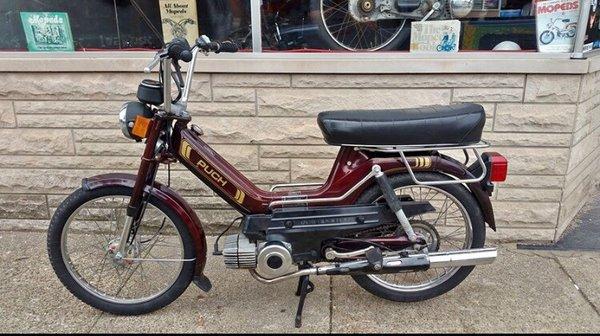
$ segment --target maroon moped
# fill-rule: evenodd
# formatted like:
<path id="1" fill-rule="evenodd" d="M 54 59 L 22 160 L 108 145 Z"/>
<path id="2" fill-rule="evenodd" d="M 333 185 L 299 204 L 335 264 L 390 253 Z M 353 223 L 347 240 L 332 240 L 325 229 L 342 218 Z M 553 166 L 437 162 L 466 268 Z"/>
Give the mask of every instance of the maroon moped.
<path id="1" fill-rule="evenodd" d="M 295 325 L 300 326 L 304 300 L 314 287 L 308 277 L 324 275 L 349 275 L 363 288 L 379 297 L 396 301 L 415 301 L 429 299 L 449 291 L 465 279 L 476 265 L 491 263 L 497 256 L 496 248 L 484 248 L 487 224 L 495 231 L 494 216 L 490 198 L 495 182 L 505 181 L 508 161 L 501 155 L 493 152 L 479 153 L 489 145 L 481 140 L 486 115 L 481 105 L 465 104 L 395 110 L 322 112 L 317 119 L 326 142 L 341 149 L 325 183 L 274 185 L 269 191 L 261 190 L 203 141 L 201 127 L 192 124 L 187 105 L 196 60 L 200 54 L 238 51 L 232 42 L 212 42 L 203 35 L 192 48 L 184 39 L 175 39 L 159 52 L 146 71 L 160 64 L 159 81 L 145 79 L 138 88 L 138 101 L 125 104 L 119 116 L 124 136 L 137 141 L 145 141 L 145 148 L 137 174 L 105 174 L 84 179 L 81 187 L 65 199 L 55 212 L 48 231 L 48 250 L 51 263 L 59 279 L 79 299 L 101 310 L 115 314 L 132 315 L 151 312 L 171 303 L 193 282 L 204 291 L 210 290 L 211 284 L 204 272 L 207 255 L 207 244 L 203 226 L 189 204 L 167 185 L 155 181 L 159 167 L 180 162 L 240 214 L 238 232 L 219 236 L 213 254 L 222 255 L 226 268 L 246 269 L 260 282 L 273 283 L 291 279 L 297 279 L 299 302 Z M 439 151 L 458 150 L 475 159 L 469 166 Z M 181 73 L 179 61 L 190 62 L 185 81 Z"/>

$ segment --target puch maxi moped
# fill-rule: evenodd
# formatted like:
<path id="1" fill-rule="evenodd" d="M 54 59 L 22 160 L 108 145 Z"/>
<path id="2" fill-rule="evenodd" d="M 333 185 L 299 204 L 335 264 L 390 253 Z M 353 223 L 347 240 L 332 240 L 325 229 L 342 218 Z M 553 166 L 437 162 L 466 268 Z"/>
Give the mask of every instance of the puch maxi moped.
<path id="1" fill-rule="evenodd" d="M 477 265 L 493 263 L 497 255 L 496 248 L 485 248 L 486 224 L 495 231 L 495 221 L 490 198 L 495 182 L 505 181 L 508 161 L 499 153 L 479 151 L 489 145 L 480 139 L 486 118 L 483 107 L 474 103 L 405 109 L 321 112 L 316 119 L 326 142 L 340 150 L 327 179 L 323 184 L 297 184 L 275 185 L 268 191 L 260 189 L 202 140 L 203 130 L 193 123 L 186 108 L 197 57 L 203 54 L 238 51 L 237 45 L 230 41 L 214 42 L 202 35 L 191 48 L 185 39 L 174 39 L 158 52 L 146 72 L 160 64 L 158 80 L 143 79 L 137 91 L 138 101 L 126 103 L 120 112 L 119 118 L 124 136 L 146 143 L 137 175 L 118 173 L 106 174 L 85 178 L 81 187 L 66 198 L 54 213 L 49 226 L 47 248 L 53 269 L 66 288 L 82 301 L 102 311 L 120 315 L 134 315 L 152 312 L 174 302 L 192 282 L 204 291 L 210 291 L 211 283 L 204 273 L 207 256 L 207 243 L 203 226 L 189 204 L 170 187 L 155 181 L 159 167 L 179 162 L 241 214 L 238 233 L 217 238 L 214 254 L 222 256 L 226 268 L 248 270 L 256 280 L 267 284 L 296 279 L 299 302 L 295 323 L 300 326 L 305 298 L 314 288 L 309 276 L 351 276 L 358 285 L 376 296 L 393 301 L 416 301 L 429 299 L 450 291 L 465 279 Z M 439 152 L 446 150 L 462 150 L 467 158 L 465 163 Z M 180 61 L 190 63 L 185 81 L 181 72 Z M 474 162 L 467 166 L 470 154 Z"/>

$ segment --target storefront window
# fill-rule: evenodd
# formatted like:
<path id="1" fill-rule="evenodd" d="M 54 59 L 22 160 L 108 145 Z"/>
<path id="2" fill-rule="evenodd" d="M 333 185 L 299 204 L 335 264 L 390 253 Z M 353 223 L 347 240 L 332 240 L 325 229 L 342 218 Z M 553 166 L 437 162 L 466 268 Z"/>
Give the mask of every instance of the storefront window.
<path id="1" fill-rule="evenodd" d="M 49 0 L 41 1 L 19 0 L 0 0 L 0 51 L 73 51 L 122 50 L 152 50 L 160 48 L 163 40 L 170 40 L 174 36 L 185 36 L 191 43 L 201 33 L 216 39 L 234 39 L 246 45 L 251 45 L 251 30 L 249 0 L 119 0 Z M 150 27 L 148 21 L 156 28 L 156 34 Z"/>
<path id="2" fill-rule="evenodd" d="M 422 51 L 445 52 L 492 50 L 534 51 L 538 49 L 535 8 L 531 0 L 450 0 L 437 2 L 433 0 L 264 0 L 263 5 L 263 50 L 291 51 Z M 567 13 L 555 13 L 556 27 L 547 28 L 558 32 L 555 40 L 546 39 L 547 44 L 573 42 L 570 23 L 576 22 L 578 10 Z M 549 2 L 562 4 L 569 1 L 545 0 Z M 572 41 L 557 41 L 568 38 Z"/>
<path id="3" fill-rule="evenodd" d="M 184 36 L 191 42 L 203 33 L 216 40 L 230 39 L 241 45 L 243 50 L 251 51 L 253 46 L 252 33 L 260 31 L 261 52 L 437 52 L 508 51 L 573 52 L 579 17 L 579 0 L 209 0 L 50 0 L 40 1 L 18 0 L 0 0 L 0 51 L 86 51 L 109 50 L 154 50 L 175 36 Z M 598 48 L 597 0 L 593 0 L 591 15 L 590 26 L 585 42 L 589 49 Z M 251 20 L 253 10 L 260 11 L 260 22 Z"/>

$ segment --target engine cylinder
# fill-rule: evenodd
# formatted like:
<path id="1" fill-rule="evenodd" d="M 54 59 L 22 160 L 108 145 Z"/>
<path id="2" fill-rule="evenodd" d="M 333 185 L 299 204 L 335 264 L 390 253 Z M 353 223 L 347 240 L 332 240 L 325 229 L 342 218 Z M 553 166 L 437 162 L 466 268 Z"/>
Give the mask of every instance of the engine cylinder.
<path id="1" fill-rule="evenodd" d="M 253 243 L 243 234 L 238 234 L 234 235 L 226 236 L 223 251 L 224 262 L 227 268 L 237 269 L 241 268 L 248 269 L 255 269 L 257 262 L 257 246 Z"/>

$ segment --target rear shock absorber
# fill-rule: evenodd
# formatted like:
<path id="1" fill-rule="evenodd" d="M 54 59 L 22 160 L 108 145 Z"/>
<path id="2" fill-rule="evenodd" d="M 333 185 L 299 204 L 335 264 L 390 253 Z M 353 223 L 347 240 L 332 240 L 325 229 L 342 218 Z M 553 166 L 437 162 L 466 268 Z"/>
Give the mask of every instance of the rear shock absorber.
<path id="1" fill-rule="evenodd" d="M 394 212 L 402 227 L 411 242 L 417 242 L 417 237 L 407 217 L 402 209 L 402 205 L 400 201 L 394 191 L 387 177 L 379 165 L 373 165 L 372 170 L 377 182 L 390 209 Z"/>

